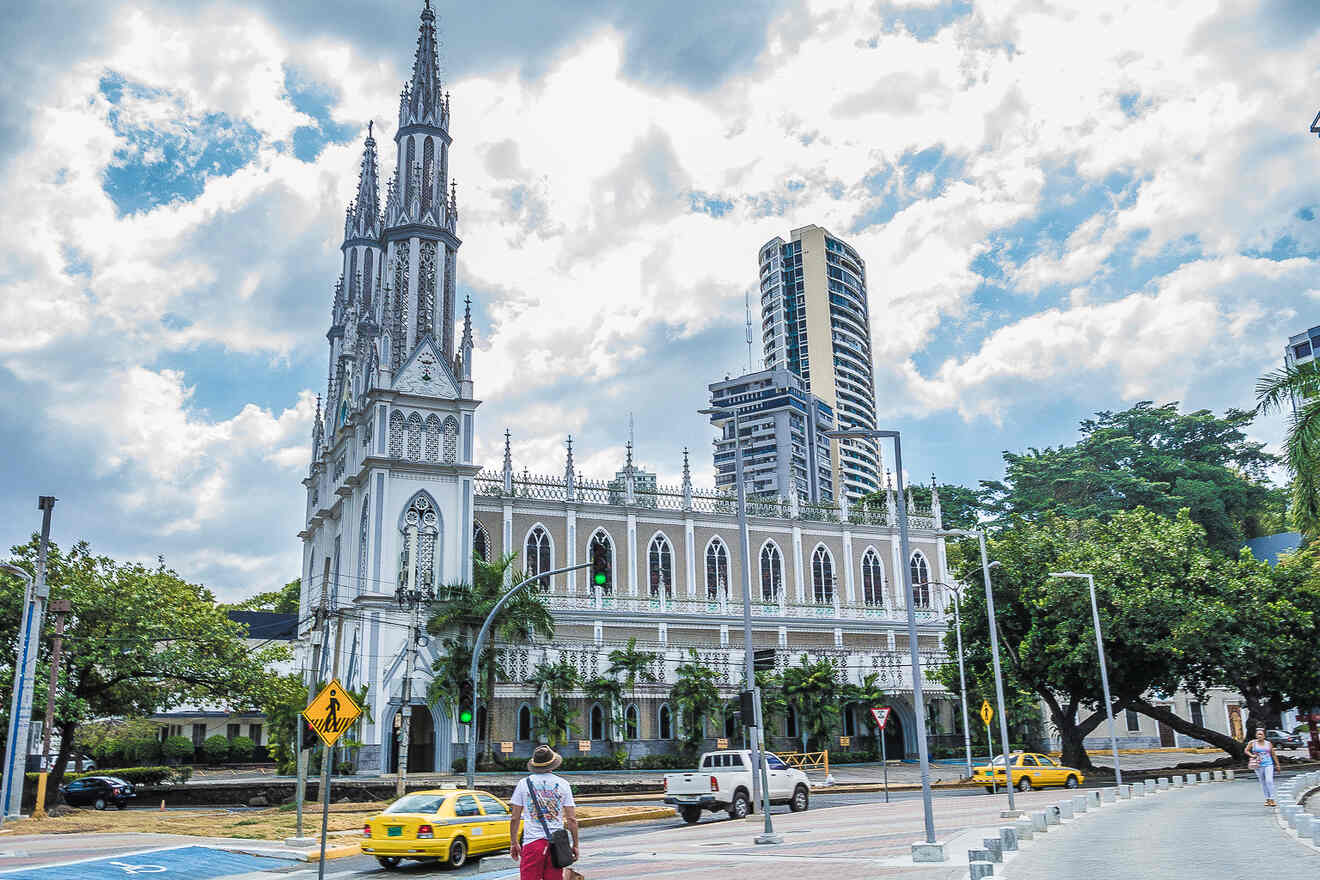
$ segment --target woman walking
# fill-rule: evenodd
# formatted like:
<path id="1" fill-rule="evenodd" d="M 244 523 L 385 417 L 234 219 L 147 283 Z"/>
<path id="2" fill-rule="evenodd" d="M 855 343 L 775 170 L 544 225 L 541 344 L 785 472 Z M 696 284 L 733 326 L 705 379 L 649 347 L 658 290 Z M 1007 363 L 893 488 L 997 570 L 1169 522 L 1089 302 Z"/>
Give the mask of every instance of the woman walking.
<path id="1" fill-rule="evenodd" d="M 1256 736 L 1248 745 L 1247 749 L 1249 756 L 1248 768 L 1254 770 L 1261 783 L 1265 799 L 1265 806 L 1277 806 L 1274 797 L 1274 774 L 1276 765 L 1274 747 L 1266 738 L 1265 728 L 1261 727 L 1256 729 Z"/>

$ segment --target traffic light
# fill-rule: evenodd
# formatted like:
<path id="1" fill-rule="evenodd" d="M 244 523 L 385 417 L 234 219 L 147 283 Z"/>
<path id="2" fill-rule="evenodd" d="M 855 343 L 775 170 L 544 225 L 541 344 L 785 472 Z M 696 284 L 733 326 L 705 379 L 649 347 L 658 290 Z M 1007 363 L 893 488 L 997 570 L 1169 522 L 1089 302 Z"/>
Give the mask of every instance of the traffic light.
<path id="1" fill-rule="evenodd" d="M 474 691 L 472 681 L 464 678 L 460 685 L 459 693 L 458 720 L 460 724 L 471 724 L 475 718 L 474 703 Z"/>
<path id="2" fill-rule="evenodd" d="M 611 574 L 607 548 L 601 543 L 594 542 L 591 546 L 591 583 L 593 592 L 603 595 L 612 594 Z"/>
<path id="3" fill-rule="evenodd" d="M 304 716 L 300 715 L 298 717 L 299 741 L 299 750 L 307 750 L 311 749 L 321 741 Z"/>

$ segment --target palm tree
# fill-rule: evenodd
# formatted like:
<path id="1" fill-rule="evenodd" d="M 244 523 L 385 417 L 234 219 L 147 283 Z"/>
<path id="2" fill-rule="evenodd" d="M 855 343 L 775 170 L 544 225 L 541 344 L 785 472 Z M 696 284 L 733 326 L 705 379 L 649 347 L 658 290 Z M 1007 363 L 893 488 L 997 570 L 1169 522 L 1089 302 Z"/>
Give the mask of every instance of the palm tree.
<path id="1" fill-rule="evenodd" d="M 803 751 L 807 751 L 809 739 L 814 739 L 818 745 L 827 740 L 839 715 L 839 708 L 834 696 L 837 690 L 834 666 L 824 659 L 811 663 L 803 653 L 797 666 L 786 669 L 783 678 L 783 691 L 785 699 L 794 707 L 799 723 Z"/>
<path id="2" fill-rule="evenodd" d="M 678 680 L 672 690 L 671 697 L 678 711 L 681 725 L 680 740 L 683 744 L 683 751 L 693 760 L 704 736 L 703 728 L 705 719 L 720 707 L 716 671 L 702 662 L 695 650 L 690 650 L 690 661 L 677 667 Z"/>
<path id="3" fill-rule="evenodd" d="M 1320 535 L 1320 372 L 1319 361 L 1312 361 L 1304 364 L 1287 366 L 1259 378 L 1256 388 L 1257 406 L 1255 412 L 1261 414 L 1283 409 L 1291 401 L 1300 401 L 1290 420 L 1284 443 L 1285 460 L 1292 476 L 1293 522 L 1299 530 L 1309 537 Z"/>
<path id="4" fill-rule="evenodd" d="M 623 712 L 623 684 L 616 679 L 604 676 L 598 676 L 584 682 L 584 689 L 589 699 L 604 704 L 606 721 L 604 736 L 612 751 L 615 744 L 613 733 L 616 728 L 624 723 Z"/>
<path id="5" fill-rule="evenodd" d="M 473 583 L 447 586 L 441 592 L 441 597 L 434 603 L 426 630 L 436 636 L 458 631 L 463 634 L 470 662 L 470 647 L 486 618 L 505 592 L 505 575 L 516 557 L 509 555 L 490 563 L 474 556 Z M 487 715 L 484 756 L 487 763 L 493 760 L 492 718 L 489 709 L 493 704 L 497 655 L 494 647 L 498 640 L 519 644 L 530 642 L 537 636 L 547 639 L 554 638 L 554 620 L 541 594 L 531 590 L 523 590 L 504 606 L 492 625 L 490 641 L 481 659 L 485 674 L 483 701 L 488 710 Z"/>
<path id="6" fill-rule="evenodd" d="M 541 737 L 553 748 L 568 739 L 577 713 L 572 712 L 562 695 L 580 684 L 576 668 L 566 659 L 558 663 L 542 665 L 527 679 L 527 683 L 534 686 L 539 693 L 544 692 L 547 697 L 545 706 L 537 705 L 532 711 L 533 726 L 537 735 Z"/>
<path id="7" fill-rule="evenodd" d="M 886 704 L 887 696 L 878 683 L 879 673 L 874 672 L 865 675 L 860 685 L 847 684 L 842 690 L 843 704 L 845 708 L 849 705 L 857 705 L 867 709 L 864 720 L 868 728 L 873 731 L 874 748 L 878 751 L 880 746 L 878 739 L 880 731 L 868 709 L 881 707 Z"/>
<path id="8" fill-rule="evenodd" d="M 638 681 L 653 683 L 657 681 L 657 676 L 651 671 L 651 665 L 660 655 L 656 653 L 636 650 L 636 637 L 631 637 L 625 648 L 611 650 L 608 656 L 610 663 L 607 671 L 610 675 L 617 676 L 621 673 L 631 700 L 636 701 L 636 688 Z M 629 761 L 631 758 L 631 743 L 637 732 L 627 730 L 625 713 L 624 724 L 624 734 L 627 744 Z"/>

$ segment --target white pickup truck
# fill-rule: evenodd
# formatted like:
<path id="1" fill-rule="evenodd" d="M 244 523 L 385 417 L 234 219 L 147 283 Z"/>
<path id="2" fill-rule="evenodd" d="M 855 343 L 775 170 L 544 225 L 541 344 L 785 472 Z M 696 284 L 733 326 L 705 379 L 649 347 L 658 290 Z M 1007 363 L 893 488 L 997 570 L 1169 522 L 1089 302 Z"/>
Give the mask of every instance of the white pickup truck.
<path id="1" fill-rule="evenodd" d="M 698 822 L 703 811 L 717 812 L 725 810 L 732 819 L 745 818 L 754 808 L 752 801 L 752 776 L 753 764 L 750 751 L 744 750 L 722 750 L 706 753 L 701 757 L 697 771 L 664 774 L 665 803 L 674 806 L 689 825 Z M 775 804 L 788 804 L 794 812 L 808 810 L 810 785 L 805 773 L 787 765 L 772 753 L 766 753 L 768 784 L 771 802 Z"/>

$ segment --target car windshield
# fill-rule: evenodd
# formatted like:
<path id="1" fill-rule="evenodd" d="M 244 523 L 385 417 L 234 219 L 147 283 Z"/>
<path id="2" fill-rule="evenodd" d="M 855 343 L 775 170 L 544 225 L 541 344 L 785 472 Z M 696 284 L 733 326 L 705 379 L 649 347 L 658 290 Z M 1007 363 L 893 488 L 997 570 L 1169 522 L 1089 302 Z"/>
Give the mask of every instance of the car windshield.
<path id="1" fill-rule="evenodd" d="M 1002 755 L 997 756 L 990 762 L 991 766 L 998 767 L 1003 767 L 1005 764 L 1004 756 Z"/>
<path id="2" fill-rule="evenodd" d="M 766 758 L 766 762 L 769 768 L 774 769 L 787 769 L 787 768 L 783 761 L 773 754 L 767 754 Z"/>
<path id="3" fill-rule="evenodd" d="M 445 795 L 435 795 L 416 794 L 406 796 L 392 804 L 384 812 L 388 814 L 413 813 L 434 813 L 438 811 L 445 800 Z"/>
<path id="4" fill-rule="evenodd" d="M 126 786 L 130 784 L 121 778 L 115 777 L 101 777 L 113 785 Z"/>

